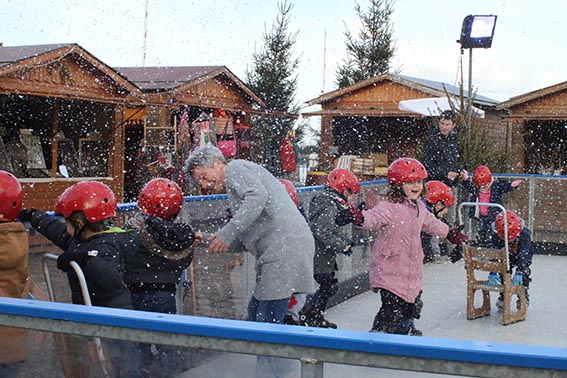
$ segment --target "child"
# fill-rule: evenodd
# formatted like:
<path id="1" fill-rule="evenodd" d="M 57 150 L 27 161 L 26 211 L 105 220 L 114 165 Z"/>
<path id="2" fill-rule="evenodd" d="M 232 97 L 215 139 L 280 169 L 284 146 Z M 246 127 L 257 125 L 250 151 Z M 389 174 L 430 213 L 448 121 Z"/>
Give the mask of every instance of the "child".
<path id="1" fill-rule="evenodd" d="M 531 280 L 531 266 L 534 252 L 531 240 L 531 231 L 525 227 L 524 222 L 517 214 L 511 211 L 506 211 L 507 231 L 510 268 L 517 268 L 511 282 L 515 285 L 523 285 L 526 289 L 526 297 L 529 303 L 528 291 Z M 492 238 L 490 247 L 500 249 L 505 247 L 505 235 L 504 212 L 498 214 L 494 223 L 494 235 Z M 501 277 L 494 273 L 490 273 L 493 275 L 491 282 L 486 283 L 496 285 L 501 283 Z M 501 293 L 496 304 L 498 309 L 503 310 L 503 294 Z"/>
<path id="2" fill-rule="evenodd" d="M 454 206 L 455 202 L 455 198 L 453 193 L 447 185 L 440 181 L 434 180 L 428 181 L 425 185 L 426 191 L 425 197 L 423 200 L 426 208 L 434 214 L 437 219 L 442 219 L 450 207 Z M 441 257 L 440 249 L 438 241 L 438 238 L 434 238 L 429 234 L 425 232 L 421 232 L 422 247 L 424 251 L 424 263 L 435 261 L 437 262 Z"/>
<path id="3" fill-rule="evenodd" d="M 474 170 L 472 180 L 465 175 L 464 186 L 470 193 L 470 202 L 503 204 L 503 195 L 516 189 L 522 182 L 522 180 L 516 180 L 511 182 L 501 179 L 493 179 L 490 169 L 486 166 L 479 166 Z M 478 206 L 470 208 L 469 215 L 470 217 L 479 221 L 478 230 L 480 236 L 489 232 L 492 224 L 495 220 L 497 215 L 502 210 L 496 207 Z"/>
<path id="4" fill-rule="evenodd" d="M 361 211 L 351 206 L 349 210 L 353 216 L 355 225 L 360 225 L 363 229 L 380 231 L 374 244 L 369 270 L 370 284 L 375 292 L 380 292 L 382 305 L 374 320 L 371 331 L 419 336 L 423 333 L 414 327 L 414 318 L 419 318 L 423 303 L 421 299 L 423 267 L 423 253 L 420 236 L 421 231 L 443 238 L 448 237 L 451 243 L 458 245 L 465 241 L 466 237 L 456 228 L 451 229 L 426 209 L 425 205 L 420 199 L 424 191 L 423 180 L 427 179 L 427 172 L 420 162 L 411 158 L 399 158 L 389 166 L 387 175 L 389 187 L 385 200 L 368 210 Z"/>
<path id="5" fill-rule="evenodd" d="M 22 188 L 15 176 L 5 171 L 0 171 L 0 296 L 15 298 L 28 298 L 28 234 L 23 224 L 17 221 L 22 205 Z M 27 357 L 27 330 L 22 328 L 0 327 L 0 377 L 16 377 Z"/>
<path id="6" fill-rule="evenodd" d="M 300 317 L 299 313 L 305 304 L 307 297 L 307 293 L 294 293 L 291 298 L 288 307 L 287 313 L 284 318 L 284 324 L 293 325 L 303 325 L 300 321 Z M 278 180 L 283 184 L 290 197 L 302 215 L 306 218 L 303 208 L 300 206 L 299 199 L 296 189 L 294 185 L 291 181 L 283 179 Z"/>
<path id="7" fill-rule="evenodd" d="M 183 203 L 183 195 L 179 186 L 173 181 L 163 178 L 154 178 L 141 189 L 138 200 L 138 206 L 141 212 L 126 222 L 124 227 L 135 229 L 140 234 L 141 242 L 137 253 L 128 255 L 125 261 L 126 269 L 124 280 L 130 290 L 134 310 L 175 314 L 177 309 L 175 294 L 183 272 L 192 262 L 195 241 L 200 238 L 189 225 L 175 221 Z M 178 349 L 166 346 L 144 345 L 141 350 L 144 367 L 154 376 L 175 374 L 178 370 Z"/>
<path id="8" fill-rule="evenodd" d="M 337 328 L 336 324 L 327 321 L 324 317 L 328 301 L 338 290 L 338 281 L 335 277 L 335 273 L 338 269 L 336 260 L 337 254 L 342 253 L 350 257 L 352 250 L 352 242 L 342 229 L 344 224 L 338 225 L 336 219 L 340 211 L 348 208 L 348 198 L 360 192 L 360 183 L 356 175 L 347 169 L 336 168 L 328 176 L 324 190 L 314 196 L 311 201 L 308 214 L 310 228 L 315 239 L 314 276 L 316 282 L 320 285 L 317 291 L 310 299 L 301 312 L 301 319 L 309 326 L 329 328 Z"/>
<path id="9" fill-rule="evenodd" d="M 110 188 L 101 182 L 93 181 L 82 181 L 66 189 L 56 201 L 55 214 L 65 217 L 65 223 L 45 212 L 34 209 L 23 209 L 20 213 L 20 220 L 30 222 L 33 227 L 64 251 L 57 259 L 57 268 L 66 272 L 71 290 L 73 304 L 84 304 L 78 278 L 70 264 L 74 260 L 81 268 L 85 276 L 92 304 L 96 306 L 132 309 L 132 301 L 130 293 L 123 280 L 124 262 L 125 256 L 138 248 L 139 241 L 135 234 L 110 225 L 110 219 L 116 216 L 116 202 L 114 194 Z M 135 377 L 139 375 L 137 355 L 131 348 L 131 343 L 109 340 L 105 343 L 108 350 L 108 355 L 119 376 Z"/>
<path id="10" fill-rule="evenodd" d="M 136 254 L 127 256 L 126 265 L 125 281 L 132 294 L 133 309 L 137 310 L 175 314 L 176 310 L 175 294 L 177 285 L 180 281 L 182 273 L 190 264 L 193 258 L 194 244 L 198 237 L 190 225 L 174 221 L 182 208 L 183 196 L 180 187 L 171 180 L 163 178 L 155 178 L 147 183 L 140 192 L 138 200 L 138 206 L 141 212 L 126 222 L 125 227 L 139 231 L 141 238 L 141 244 Z"/>

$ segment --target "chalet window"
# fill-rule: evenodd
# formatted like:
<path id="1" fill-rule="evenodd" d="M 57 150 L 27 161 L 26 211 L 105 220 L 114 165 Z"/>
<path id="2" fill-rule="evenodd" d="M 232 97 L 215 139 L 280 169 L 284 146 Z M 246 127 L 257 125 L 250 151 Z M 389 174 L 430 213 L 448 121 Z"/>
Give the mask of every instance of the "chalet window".
<path id="1" fill-rule="evenodd" d="M 5 95 L 0 97 L 0 131 L 3 143 L 0 143 L 0 156 L 5 156 L 7 161 L 2 168 L 12 172 L 17 176 L 23 178 L 93 177 L 108 177 L 109 145 L 113 139 L 114 117 L 114 106 L 92 102 L 30 96 Z"/>

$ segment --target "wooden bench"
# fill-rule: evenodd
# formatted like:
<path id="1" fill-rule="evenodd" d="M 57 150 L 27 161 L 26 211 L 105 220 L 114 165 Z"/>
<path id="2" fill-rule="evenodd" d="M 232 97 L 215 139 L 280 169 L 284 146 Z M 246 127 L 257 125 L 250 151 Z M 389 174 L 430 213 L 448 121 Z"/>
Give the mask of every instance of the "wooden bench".
<path id="1" fill-rule="evenodd" d="M 467 319 L 471 320 L 477 318 L 490 315 L 491 306 L 490 299 L 490 291 L 503 293 L 504 302 L 503 315 L 503 325 L 508 325 L 517 322 L 525 320 L 527 308 L 526 290 L 524 286 L 520 285 L 513 285 L 511 281 L 511 272 L 509 268 L 507 252 L 505 248 L 501 249 L 492 249 L 480 247 L 476 247 L 465 244 L 463 245 L 467 280 Z M 502 279 L 502 284 L 493 286 L 485 284 L 485 278 L 480 280 L 475 277 L 475 272 L 494 272 L 499 274 Z M 482 293 L 482 305 L 479 307 L 475 307 L 475 294 L 479 289 Z M 517 299 L 515 306 L 512 306 L 512 300 L 515 295 Z"/>

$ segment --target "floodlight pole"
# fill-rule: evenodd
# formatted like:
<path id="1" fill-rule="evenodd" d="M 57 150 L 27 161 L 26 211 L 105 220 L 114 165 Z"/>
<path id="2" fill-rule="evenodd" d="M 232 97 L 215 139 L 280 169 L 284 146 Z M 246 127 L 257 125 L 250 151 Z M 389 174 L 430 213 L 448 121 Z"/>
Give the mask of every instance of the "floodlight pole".
<path id="1" fill-rule="evenodd" d="M 472 62 L 473 48 L 469 48 L 469 69 L 468 90 L 468 94 L 466 123 L 465 136 L 466 145 L 470 144 L 471 137 L 471 133 L 472 125 L 471 126 L 472 118 Z"/>

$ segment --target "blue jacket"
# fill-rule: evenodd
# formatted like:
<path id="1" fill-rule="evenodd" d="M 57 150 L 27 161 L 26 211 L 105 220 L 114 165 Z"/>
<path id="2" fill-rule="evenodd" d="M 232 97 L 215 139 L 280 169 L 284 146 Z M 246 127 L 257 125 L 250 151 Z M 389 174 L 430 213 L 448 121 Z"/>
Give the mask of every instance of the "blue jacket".
<path id="1" fill-rule="evenodd" d="M 511 186 L 511 182 L 501 179 L 495 179 L 492 184 L 490 190 L 490 203 L 503 205 L 503 195 L 507 193 L 512 192 L 515 188 Z M 478 188 L 474 184 L 470 178 L 462 183 L 470 194 L 470 202 L 478 202 L 479 196 Z M 494 207 L 488 207 L 488 215 L 486 220 L 488 224 L 493 223 L 501 209 Z M 475 214 L 477 210 L 477 207 L 471 207 L 469 211 L 469 217 L 480 219 Z"/>
<path id="2" fill-rule="evenodd" d="M 529 271 L 527 270 L 532 263 L 534 251 L 531 236 L 531 232 L 528 228 L 524 227 L 517 238 L 512 242 L 509 243 L 510 257 L 510 263 L 511 267 L 515 267 L 529 276 Z M 500 239 L 497 235 L 493 235 L 492 240 L 493 244 L 492 247 L 499 249 L 504 248 L 505 245 L 504 240 Z"/>

